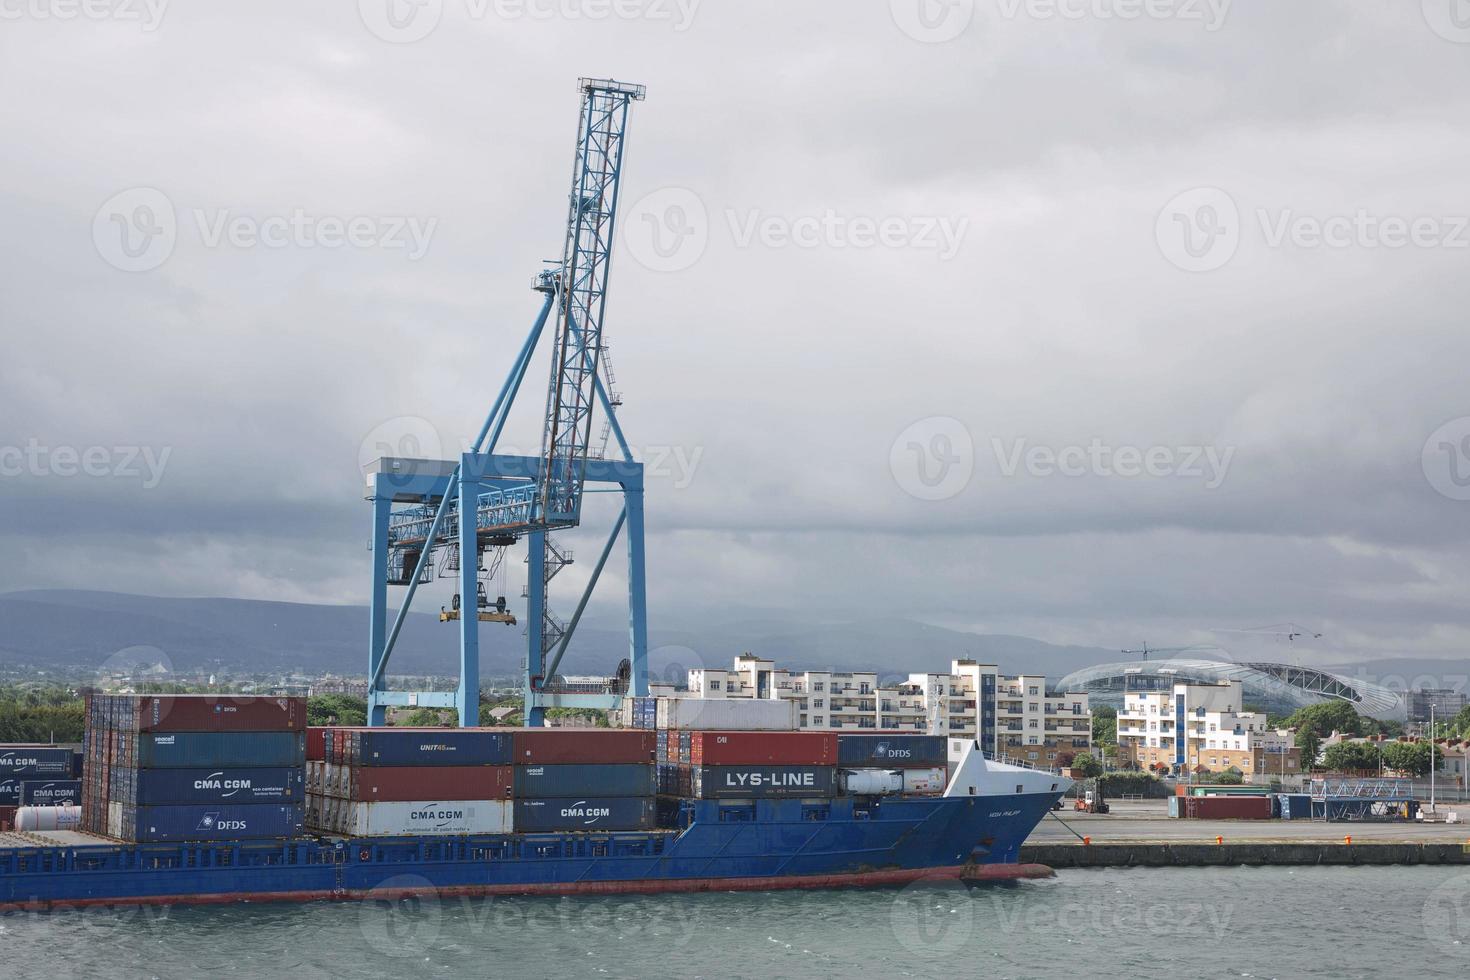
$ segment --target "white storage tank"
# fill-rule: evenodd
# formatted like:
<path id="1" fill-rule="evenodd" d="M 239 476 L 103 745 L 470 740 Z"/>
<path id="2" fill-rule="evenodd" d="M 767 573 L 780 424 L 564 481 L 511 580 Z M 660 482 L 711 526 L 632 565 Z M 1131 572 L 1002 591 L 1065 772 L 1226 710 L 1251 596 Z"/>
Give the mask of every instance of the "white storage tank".
<path id="1" fill-rule="evenodd" d="M 81 807 L 73 805 L 65 806 L 31 806 L 21 807 L 16 810 L 14 818 L 14 829 L 22 832 L 68 830 L 76 830 L 80 828 L 81 820 Z"/>

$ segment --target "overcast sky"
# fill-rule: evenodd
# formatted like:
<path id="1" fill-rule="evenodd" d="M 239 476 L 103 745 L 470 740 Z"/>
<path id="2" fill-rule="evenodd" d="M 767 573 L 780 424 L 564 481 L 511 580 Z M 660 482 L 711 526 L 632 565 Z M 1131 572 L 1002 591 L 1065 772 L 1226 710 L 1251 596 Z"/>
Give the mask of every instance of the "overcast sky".
<path id="1" fill-rule="evenodd" d="M 814 620 L 886 616 L 1105 647 L 1238 641 L 1215 630 L 1293 621 L 1325 634 L 1298 651 L 1306 658 L 1463 657 L 1470 646 L 1470 329 L 1470 21 L 1452 0 L 1353 3 L 1264 0 L 871 0 L 865 3 L 728 0 L 336 0 L 330 3 L 0 0 L 0 268 L 0 590 L 57 587 L 335 602 L 366 599 L 368 517 L 358 463 L 382 446 L 452 455 L 472 439 L 538 306 L 531 276 L 560 251 L 580 74 L 646 82 L 649 98 L 633 107 L 607 325 L 628 436 L 653 471 L 647 500 L 651 615 L 684 619 L 745 605 L 788 610 Z M 504 448 L 535 451 L 547 368 L 538 360 Z"/>

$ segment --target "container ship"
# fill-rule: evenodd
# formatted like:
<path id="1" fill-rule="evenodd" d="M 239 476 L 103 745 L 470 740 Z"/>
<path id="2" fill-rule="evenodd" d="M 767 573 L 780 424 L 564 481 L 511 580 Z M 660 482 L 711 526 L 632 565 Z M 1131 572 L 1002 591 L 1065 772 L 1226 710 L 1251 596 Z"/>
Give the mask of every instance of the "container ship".
<path id="1" fill-rule="evenodd" d="M 974 741 L 903 732 L 795 732 L 788 702 L 759 702 L 711 710 L 695 699 L 632 699 L 633 728 L 448 729 L 307 727 L 304 698 L 90 696 L 76 805 L 22 806 L 14 815 L 15 830 L 0 834 L 0 909 L 44 909 L 70 906 L 394 898 L 413 894 L 462 895 L 597 894 L 893 885 L 933 877 L 980 881 L 1048 875 L 1045 867 L 1017 864 L 1020 845 L 1071 782 L 1056 774 L 989 761 Z M 12 754 L 7 778 L 51 783 L 72 772 L 72 760 L 34 749 Z M 27 761 L 47 769 L 27 780 Z"/>

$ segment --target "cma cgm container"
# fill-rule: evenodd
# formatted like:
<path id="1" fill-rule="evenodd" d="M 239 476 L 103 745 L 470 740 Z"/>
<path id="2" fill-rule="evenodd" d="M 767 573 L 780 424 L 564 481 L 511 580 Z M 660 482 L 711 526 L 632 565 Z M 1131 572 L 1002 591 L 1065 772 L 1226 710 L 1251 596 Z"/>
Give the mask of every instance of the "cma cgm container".
<path id="1" fill-rule="evenodd" d="M 469 729 L 379 729 L 352 730 L 347 736 L 348 744 L 347 757 L 341 760 L 363 766 L 436 766 L 507 765 L 512 762 L 512 734 L 503 730 Z"/>
<path id="2" fill-rule="evenodd" d="M 653 798 L 616 797 L 612 798 L 584 797 L 570 797 L 557 799 L 515 800 L 514 830 L 519 833 L 528 833 L 583 830 L 592 831 L 624 831 L 653 829 L 656 818 L 656 804 Z"/>
<path id="3" fill-rule="evenodd" d="M 588 729 L 518 729 L 513 736 L 515 762 L 519 765 L 610 764 L 653 763 L 656 744 L 654 732 L 643 730 Z"/>
<path id="4" fill-rule="evenodd" d="M 794 731 L 798 726 L 798 706 L 796 700 L 782 699 L 727 699 L 671 698 L 659 698 L 656 711 L 657 727 L 669 729 L 744 731 Z"/>
<path id="5" fill-rule="evenodd" d="M 5 778 L 0 780 L 0 806 L 18 806 L 20 802 L 24 780 L 19 778 Z"/>
<path id="6" fill-rule="evenodd" d="M 355 801 L 390 801 L 399 802 L 441 799 L 480 800 L 497 800 L 509 797 L 512 787 L 512 766 L 439 766 L 407 767 L 365 766 L 351 768 L 333 767 L 332 777 L 336 782 L 331 795 L 340 795 Z"/>
<path id="7" fill-rule="evenodd" d="M 138 769 L 113 769 L 109 789 L 109 801 L 135 805 L 189 804 L 252 804 L 301 802 L 304 798 L 304 770 L 299 767 L 212 769 L 204 768 Z"/>
<path id="8" fill-rule="evenodd" d="M 656 772 L 652 764 L 563 765 L 526 765 L 514 767 L 514 793 L 517 798 L 582 796 L 611 797 L 651 796 L 656 794 Z"/>
<path id="9" fill-rule="evenodd" d="M 68 778 L 72 777 L 73 761 L 73 752 L 71 748 L 48 746 L 11 746 L 0 747 L 0 779 L 16 776 Z"/>
<path id="10" fill-rule="evenodd" d="M 425 801 L 341 802 L 341 813 L 336 822 L 340 832 L 352 836 L 453 835 L 491 833 L 508 833 L 512 831 L 513 808 L 509 801 Z"/>
<path id="11" fill-rule="evenodd" d="M 226 697 L 208 695 L 178 696 L 111 696 L 118 704 L 117 716 L 109 728 L 127 732 L 298 731 L 306 728 L 306 703 L 304 698 Z"/>
<path id="12" fill-rule="evenodd" d="M 59 780 L 55 781 L 25 781 L 20 786 L 20 806 L 79 805 L 81 794 L 81 780 Z"/>
<path id="13" fill-rule="evenodd" d="M 834 733 L 806 732 L 690 731 L 690 752 L 688 761 L 694 765 L 832 765 L 838 761 L 838 736 Z"/>
<path id="14" fill-rule="evenodd" d="M 304 813 L 302 804 L 274 805 L 268 804 L 246 805 L 213 804 L 199 805 L 133 806 L 114 802 L 109 805 L 108 834 L 119 839 L 142 842 L 195 841 L 229 841 L 296 837 L 303 833 Z"/>
<path id="15" fill-rule="evenodd" d="M 127 738 L 136 739 L 136 744 L 128 746 L 132 750 L 132 763 L 139 768 L 227 768 L 303 766 L 305 757 L 305 732 L 245 732 L 143 733 Z"/>
<path id="16" fill-rule="evenodd" d="M 818 798 L 835 796 L 837 788 L 836 771 L 832 766 L 707 766 L 692 768 L 692 795 L 699 799 L 772 798 Z"/>
<path id="17" fill-rule="evenodd" d="M 837 734 L 837 762 L 844 767 L 927 768 L 948 765 L 948 745 L 945 736 L 892 733 L 888 734 Z"/>

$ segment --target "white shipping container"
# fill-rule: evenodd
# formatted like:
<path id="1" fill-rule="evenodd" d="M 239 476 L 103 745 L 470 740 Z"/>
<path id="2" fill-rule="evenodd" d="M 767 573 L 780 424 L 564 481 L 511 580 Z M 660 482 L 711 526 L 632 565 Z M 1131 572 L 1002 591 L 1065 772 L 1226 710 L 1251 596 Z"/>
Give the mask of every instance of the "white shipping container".
<path id="1" fill-rule="evenodd" d="M 510 801 L 424 801 L 402 802 L 355 802 L 342 801 L 343 826 L 339 832 L 354 836 L 411 835 L 450 835 L 512 832 L 513 806 Z"/>
<path id="2" fill-rule="evenodd" d="M 798 705 L 796 701 L 785 699 L 729 699 L 661 698 L 657 702 L 657 727 L 663 729 L 747 731 L 793 731 L 797 729 Z"/>

